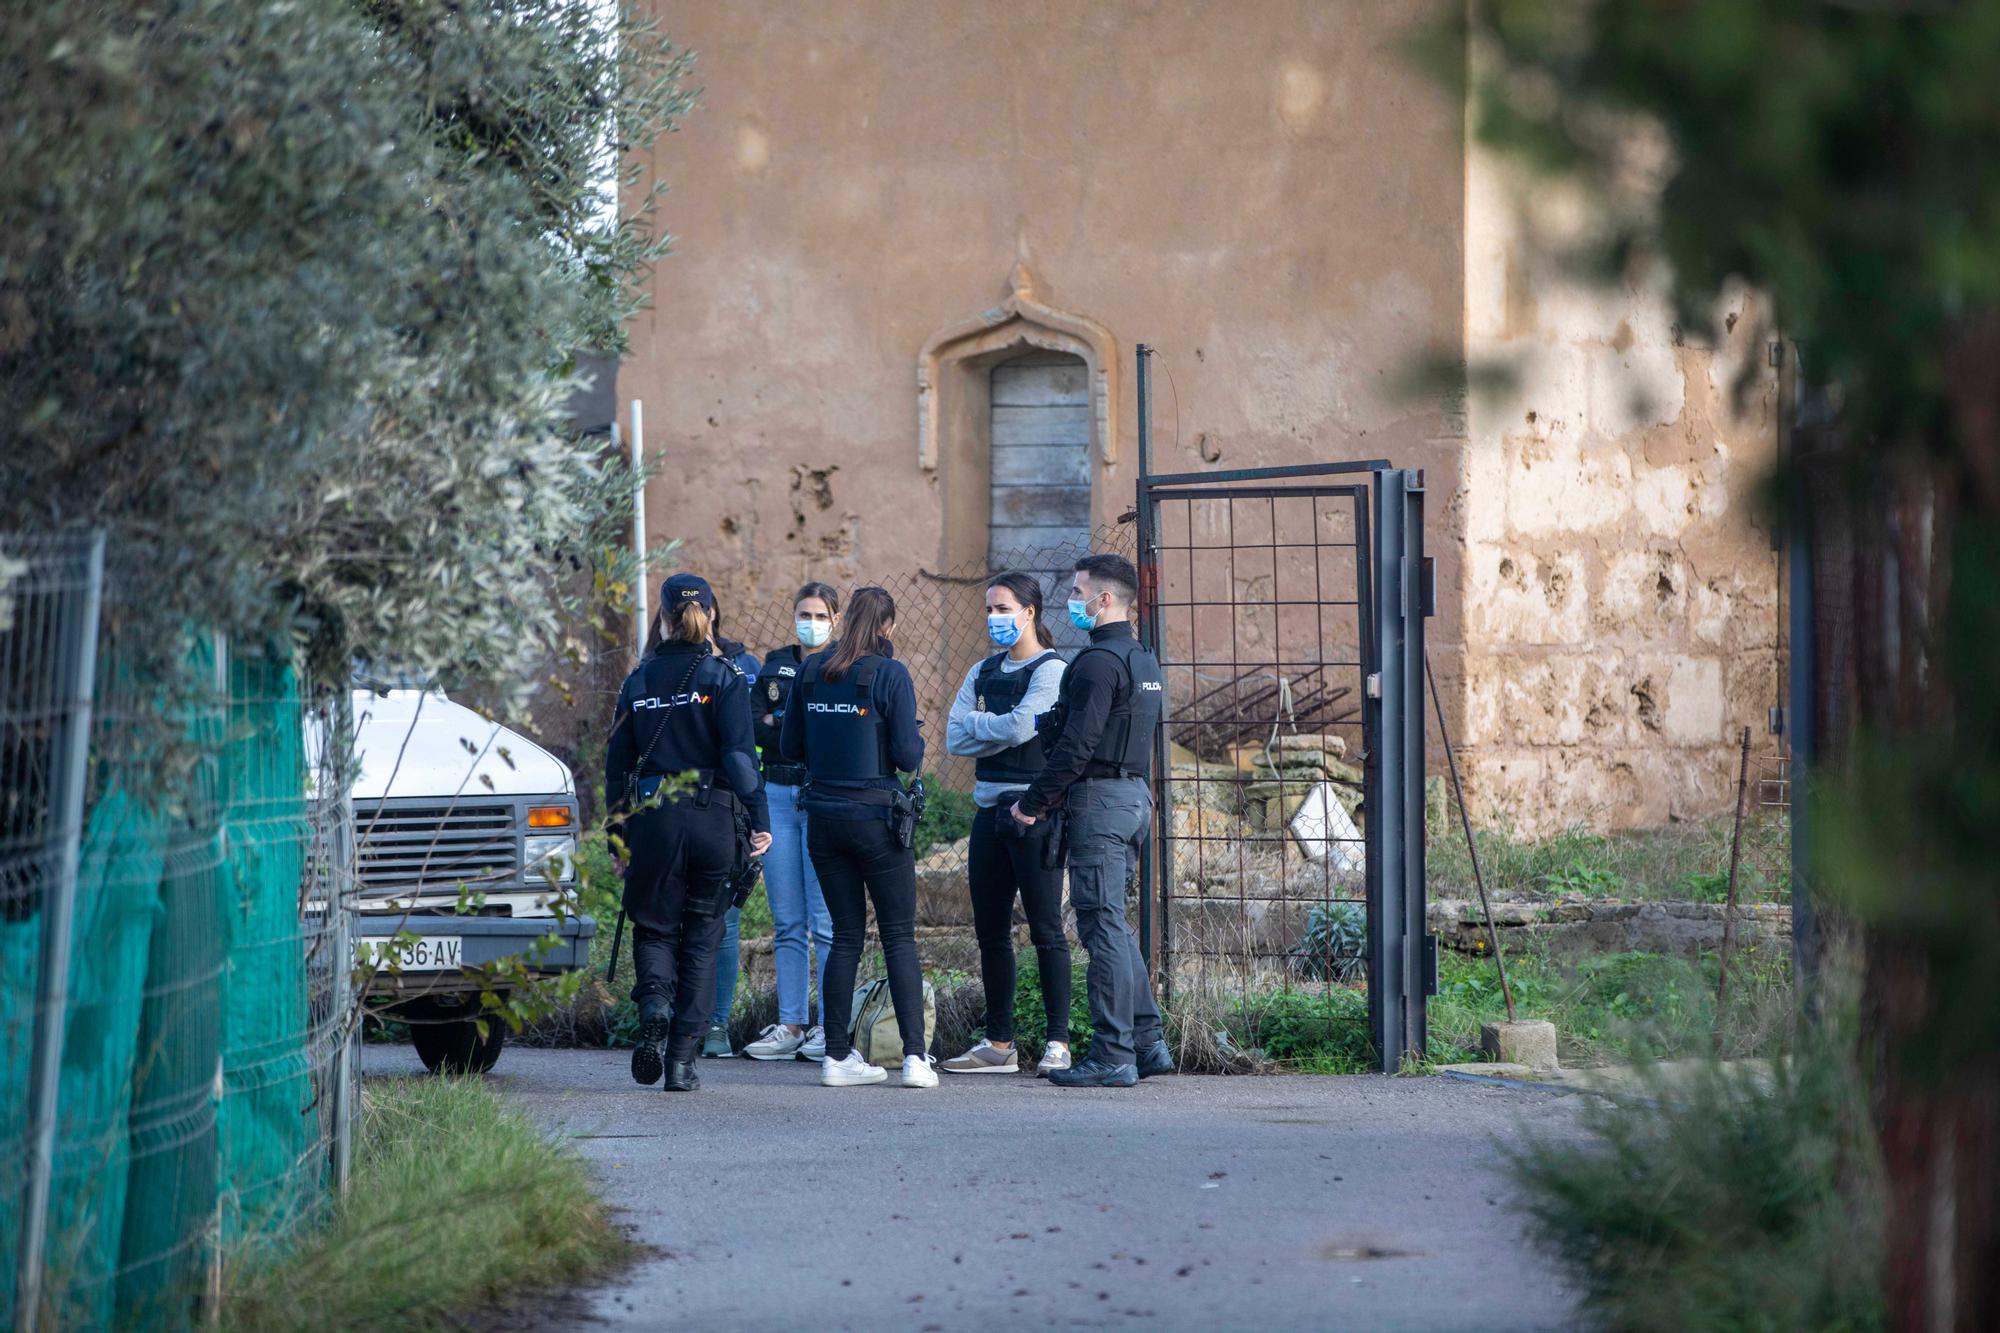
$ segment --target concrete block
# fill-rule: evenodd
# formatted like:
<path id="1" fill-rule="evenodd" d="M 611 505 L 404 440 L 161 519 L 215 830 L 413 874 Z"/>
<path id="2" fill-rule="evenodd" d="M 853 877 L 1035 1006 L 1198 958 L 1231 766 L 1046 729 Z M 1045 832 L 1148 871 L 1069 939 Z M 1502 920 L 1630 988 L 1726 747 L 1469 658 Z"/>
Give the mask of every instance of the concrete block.
<path id="1" fill-rule="evenodd" d="M 1521 1020 L 1483 1025 L 1481 1031 L 1481 1050 L 1489 1061 L 1524 1065 L 1534 1070 L 1551 1070 L 1559 1067 L 1556 1030 L 1552 1022 L 1541 1020 Z"/>

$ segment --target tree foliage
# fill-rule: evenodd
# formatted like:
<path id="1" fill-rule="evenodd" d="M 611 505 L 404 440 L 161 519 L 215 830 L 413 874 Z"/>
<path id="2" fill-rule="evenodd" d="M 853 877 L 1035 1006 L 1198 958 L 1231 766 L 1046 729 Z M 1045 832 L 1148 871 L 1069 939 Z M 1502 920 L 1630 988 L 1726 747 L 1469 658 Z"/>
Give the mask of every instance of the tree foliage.
<path id="1" fill-rule="evenodd" d="M 301 634 L 330 673 L 358 654 L 428 670 L 451 664 L 503 681 L 525 681 L 556 636 L 574 571 L 617 550 L 618 506 L 632 483 L 626 468 L 562 419 L 577 352 L 616 347 L 645 270 L 667 242 L 653 227 L 656 193 L 626 175 L 622 210 L 604 208 L 602 174 L 622 151 L 642 149 L 689 107 L 688 58 L 629 12 L 604 25 L 590 6 L 555 1 L 163 0 L 149 4 L 11 5 L 0 19 L 0 100 L 10 137 L 0 184 L 0 524 L 29 530 L 98 523 L 109 530 L 116 587 L 109 613 L 128 665 L 151 679 L 172 680 L 188 627 L 214 628 L 255 641 Z"/>
<path id="2" fill-rule="evenodd" d="M 1568 257 L 1574 270 L 1613 277 L 1644 256 L 1667 261 L 1685 325 L 1703 328 L 1726 281 L 1768 292 L 1778 328 L 1799 346 L 1804 399 L 1782 488 L 1811 537 L 1817 748 L 1811 793 L 1814 890 L 1846 905 L 1866 928 L 1862 1037 L 1888 1185 L 1884 1309 L 1902 1326 L 1989 1326 L 2000 1313 L 2000 977 L 1986 955 L 2000 924 L 2000 880 L 1991 873 L 1991 830 L 2000 823 L 2000 698 L 1991 669 L 2000 616 L 2000 92 L 2000 5 L 1912 0 L 1481 0 L 1471 10 L 1476 135 L 1485 143 L 1562 180 L 1597 205 L 1599 227 Z"/>

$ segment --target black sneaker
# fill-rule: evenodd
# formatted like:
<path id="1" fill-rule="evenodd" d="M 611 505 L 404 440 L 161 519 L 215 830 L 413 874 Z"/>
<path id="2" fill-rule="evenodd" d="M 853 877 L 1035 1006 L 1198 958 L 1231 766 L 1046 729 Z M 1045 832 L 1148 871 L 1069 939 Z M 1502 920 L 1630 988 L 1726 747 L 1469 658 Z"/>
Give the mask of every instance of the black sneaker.
<path id="1" fill-rule="evenodd" d="M 1107 1087 L 1130 1088 L 1139 1082 L 1139 1073 L 1133 1064 L 1113 1064 L 1091 1056 L 1068 1069 L 1052 1071 L 1047 1080 L 1057 1087 Z"/>
<path id="2" fill-rule="evenodd" d="M 1138 1053 L 1137 1062 L 1137 1075 L 1141 1079 L 1177 1073 L 1177 1068 L 1166 1042 L 1162 1039 Z"/>
<path id="3" fill-rule="evenodd" d="M 660 1080 L 665 1068 L 665 1050 L 670 1028 L 670 1016 L 664 1012 L 642 1018 L 641 1028 L 631 1056 L 631 1071 L 634 1081 L 648 1087 Z"/>
<path id="4" fill-rule="evenodd" d="M 667 1072 L 664 1087 L 667 1091 L 692 1091 L 700 1089 L 700 1080 L 695 1061 L 672 1061 Z"/>

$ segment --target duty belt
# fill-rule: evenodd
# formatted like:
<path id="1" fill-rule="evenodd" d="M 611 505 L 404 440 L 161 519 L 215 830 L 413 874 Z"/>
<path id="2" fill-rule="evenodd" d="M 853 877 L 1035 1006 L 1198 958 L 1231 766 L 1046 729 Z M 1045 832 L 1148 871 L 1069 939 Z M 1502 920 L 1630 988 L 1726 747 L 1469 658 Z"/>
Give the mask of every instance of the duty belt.
<path id="1" fill-rule="evenodd" d="M 790 787 L 801 787 L 807 782 L 808 770 L 806 764 L 767 760 L 762 764 L 762 773 L 766 783 Z"/>

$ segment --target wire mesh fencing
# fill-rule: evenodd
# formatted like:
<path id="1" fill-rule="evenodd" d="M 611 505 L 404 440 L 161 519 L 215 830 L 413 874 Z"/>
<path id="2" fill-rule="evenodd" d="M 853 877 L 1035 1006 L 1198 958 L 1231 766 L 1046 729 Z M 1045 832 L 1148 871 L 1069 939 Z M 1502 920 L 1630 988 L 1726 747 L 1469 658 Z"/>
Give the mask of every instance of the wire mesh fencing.
<path id="1" fill-rule="evenodd" d="M 10 1088 L 0 1140 L 7 1176 L 1 1208 L 17 1327 L 183 1326 L 224 1264 L 283 1244 L 329 1201 L 348 1109 L 346 897 L 339 883 L 344 823 L 343 745 L 327 744 L 335 701 L 300 673 L 287 646 L 243 647 L 191 629 L 173 649 L 183 656 L 172 688 L 142 664 L 159 658 L 121 641 L 122 569 L 115 549 L 104 562 L 100 615 L 73 574 L 75 542 L 0 538 L 0 560 L 30 566 L 0 593 L 0 749 L 7 772 L 6 831 L 0 850 L 6 965 L 0 973 L 0 1029 Z M 88 745 L 73 818 L 64 813 L 62 745 Z M 52 992 L 35 960 L 63 953 L 62 986 Z M 94 679 L 77 677 L 81 642 L 94 646 Z"/>

